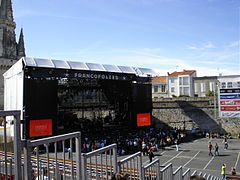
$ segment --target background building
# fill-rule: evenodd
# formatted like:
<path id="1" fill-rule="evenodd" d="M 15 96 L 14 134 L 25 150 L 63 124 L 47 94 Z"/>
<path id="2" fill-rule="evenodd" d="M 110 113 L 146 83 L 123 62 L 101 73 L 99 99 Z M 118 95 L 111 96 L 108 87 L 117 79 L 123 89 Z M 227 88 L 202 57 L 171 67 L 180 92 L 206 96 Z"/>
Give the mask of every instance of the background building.
<path id="1" fill-rule="evenodd" d="M 3 73 L 7 70 L 21 57 L 25 56 L 24 40 L 23 36 L 23 32 L 22 29 L 19 37 L 19 41 L 17 44 L 16 39 L 15 32 L 16 24 L 14 21 L 13 17 L 12 4 L 11 0 L 1 0 L 0 3 L 0 109 L 3 109 L 4 93 L 4 86 Z"/>
<path id="2" fill-rule="evenodd" d="M 180 96 L 180 95 L 184 95 L 192 97 L 194 96 L 194 89 L 193 78 L 196 77 L 196 71 L 194 70 L 185 70 L 181 72 L 174 72 L 170 74 L 168 74 L 169 93 L 169 97 Z"/>
<path id="3" fill-rule="evenodd" d="M 235 88 L 240 88 L 240 75 L 230 75 L 228 76 L 218 76 L 217 78 L 219 82 L 220 86 L 220 89 Z"/>
<path id="4" fill-rule="evenodd" d="M 166 76 L 157 76 L 152 78 L 152 98 L 167 98 L 168 96 L 168 77 Z"/>
<path id="5" fill-rule="evenodd" d="M 214 95 L 211 93 L 215 92 L 216 93 L 218 88 L 217 87 L 218 83 L 217 76 L 205 76 L 203 77 L 195 77 L 193 78 L 194 84 L 194 96 L 197 97 L 205 97 L 211 95 L 209 96 L 213 95 L 212 96 Z"/>

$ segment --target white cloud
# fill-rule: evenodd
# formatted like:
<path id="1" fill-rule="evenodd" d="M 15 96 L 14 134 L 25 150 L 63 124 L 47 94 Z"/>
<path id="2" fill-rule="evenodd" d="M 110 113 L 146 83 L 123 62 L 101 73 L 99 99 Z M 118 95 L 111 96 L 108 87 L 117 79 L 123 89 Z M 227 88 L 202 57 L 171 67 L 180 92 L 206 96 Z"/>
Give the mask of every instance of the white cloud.
<path id="1" fill-rule="evenodd" d="M 224 75 L 230 75 L 239 74 L 237 67 L 239 67 L 240 63 L 233 61 L 219 61 L 215 58 L 212 58 L 213 54 L 207 58 L 207 53 L 205 55 L 206 57 L 198 58 L 198 60 L 193 58 L 189 59 L 184 59 L 164 56 L 158 55 L 162 53 L 162 49 L 156 48 L 129 49 L 104 49 L 100 51 L 97 47 L 104 42 L 97 42 L 84 49 L 77 50 L 75 53 L 71 51 L 68 55 L 69 59 L 76 60 L 78 59 L 83 62 L 92 62 L 104 64 L 124 65 L 127 66 L 142 67 L 154 69 L 159 75 L 167 75 L 167 72 L 182 71 L 183 69 L 190 70 L 196 70 L 198 76 L 217 76 L 220 72 Z M 64 54 L 59 54 L 59 56 L 64 56 Z M 60 57 L 57 59 L 61 59 Z"/>
<path id="2" fill-rule="evenodd" d="M 208 41 L 210 42 L 201 43 L 200 45 L 191 44 L 193 45 L 187 45 L 188 50 L 189 49 L 196 50 L 203 50 L 215 48 L 215 47 L 212 42 Z"/>
<path id="3" fill-rule="evenodd" d="M 228 48 L 239 47 L 240 45 L 240 41 L 236 41 L 232 42 L 229 44 L 225 46 Z"/>
<path id="4" fill-rule="evenodd" d="M 203 48 L 204 46 L 204 49 L 216 48 L 215 47 L 212 43 L 213 42 L 206 42 L 208 43 L 204 44 Z"/>

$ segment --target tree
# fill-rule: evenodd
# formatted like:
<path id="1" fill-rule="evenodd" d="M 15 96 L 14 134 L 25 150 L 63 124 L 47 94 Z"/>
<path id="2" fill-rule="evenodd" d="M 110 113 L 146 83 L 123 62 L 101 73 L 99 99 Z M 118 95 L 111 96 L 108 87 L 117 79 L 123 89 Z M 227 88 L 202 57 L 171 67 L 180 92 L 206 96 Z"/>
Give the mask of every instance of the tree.
<path id="1" fill-rule="evenodd" d="M 206 92 L 206 96 L 210 97 L 214 96 L 214 91 L 210 91 L 210 90 Z"/>

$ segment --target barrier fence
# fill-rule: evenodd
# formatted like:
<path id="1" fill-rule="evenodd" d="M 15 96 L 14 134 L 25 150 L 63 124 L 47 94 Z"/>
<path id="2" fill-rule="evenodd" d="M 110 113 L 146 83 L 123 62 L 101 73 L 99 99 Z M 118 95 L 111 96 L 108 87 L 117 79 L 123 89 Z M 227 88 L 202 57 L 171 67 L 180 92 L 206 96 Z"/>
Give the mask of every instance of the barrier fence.
<path id="1" fill-rule="evenodd" d="M 24 148 L 24 171 L 26 180 L 32 180 L 33 177 L 37 177 L 39 179 L 44 177 L 48 177 L 48 179 L 54 178 L 59 179 L 61 178 L 61 175 L 64 180 L 68 175 L 71 179 L 75 179 L 80 180 L 81 178 L 81 172 L 80 168 L 81 164 L 81 136 L 80 132 L 76 132 L 72 133 L 35 140 L 26 140 Z M 46 158 L 41 158 L 40 162 L 40 152 L 44 153 Z M 68 155 L 68 162 L 66 162 L 66 151 Z M 73 157 L 73 153 L 75 150 L 75 157 Z"/>
<path id="2" fill-rule="evenodd" d="M 123 159 L 118 162 L 118 168 L 119 172 L 126 174 L 129 174 L 129 178 L 132 179 L 143 179 L 142 164 L 142 159 L 141 152 L 138 152 L 134 154 L 127 157 Z"/>
<path id="3" fill-rule="evenodd" d="M 3 121 L 4 130 L 3 137 L 4 144 L 3 153 L 1 157 L 1 170 L 0 174 L 1 178 L 6 179 L 22 179 L 22 175 L 21 166 L 22 165 L 21 160 L 21 150 L 18 150 L 22 148 L 20 132 L 20 111 L 0 111 L 0 116 L 2 117 Z M 13 142 L 14 150 L 14 168 L 13 166 L 12 156 L 9 157 L 8 154 L 8 148 L 7 143 L 8 145 L 7 136 L 7 123 L 6 118 L 8 117 L 13 118 L 14 128 L 14 144 Z M 14 169 L 14 173 L 12 170 Z"/>
<path id="4" fill-rule="evenodd" d="M 116 144 L 112 144 L 112 145 L 107 146 L 97 150 L 87 153 L 83 154 L 83 178 L 84 180 L 97 179 L 102 179 L 107 180 L 112 178 L 113 174 L 117 172 L 117 146 Z"/>
<path id="5" fill-rule="evenodd" d="M 160 171 L 161 173 L 162 180 L 172 180 L 173 178 L 173 172 L 172 163 L 171 163 L 166 166 Z"/>
<path id="6" fill-rule="evenodd" d="M 176 169 L 173 173 L 173 180 L 181 180 L 184 178 L 182 177 L 183 173 L 182 166 L 180 166 L 180 167 Z"/>
<path id="7" fill-rule="evenodd" d="M 190 168 L 188 169 L 184 172 L 182 176 L 183 178 L 181 179 L 185 180 L 189 180 L 189 179 L 191 175 L 191 173 Z"/>
<path id="8" fill-rule="evenodd" d="M 150 163 L 147 165 L 143 167 L 143 178 L 146 180 L 159 180 L 161 179 L 160 175 L 161 177 L 160 172 L 160 160 L 158 159 L 153 160 L 151 163 Z"/>

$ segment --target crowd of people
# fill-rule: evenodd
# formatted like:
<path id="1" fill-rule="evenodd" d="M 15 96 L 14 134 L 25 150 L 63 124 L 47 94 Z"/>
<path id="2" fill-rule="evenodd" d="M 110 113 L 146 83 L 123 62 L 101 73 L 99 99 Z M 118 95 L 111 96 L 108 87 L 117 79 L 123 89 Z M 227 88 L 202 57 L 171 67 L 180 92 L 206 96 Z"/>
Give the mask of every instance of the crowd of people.
<path id="1" fill-rule="evenodd" d="M 133 130 L 129 129 L 111 129 L 96 131 L 95 133 L 91 133 L 83 132 L 82 147 L 82 152 L 89 152 L 106 146 L 115 143 L 117 144 L 117 151 L 118 155 L 125 155 L 134 153 L 139 151 L 143 151 L 143 155 L 148 155 L 150 151 L 156 151 L 160 149 L 164 149 L 165 146 L 172 145 L 176 143 L 177 140 L 178 144 L 185 136 L 184 131 L 176 129 L 167 129 L 145 128 Z"/>

